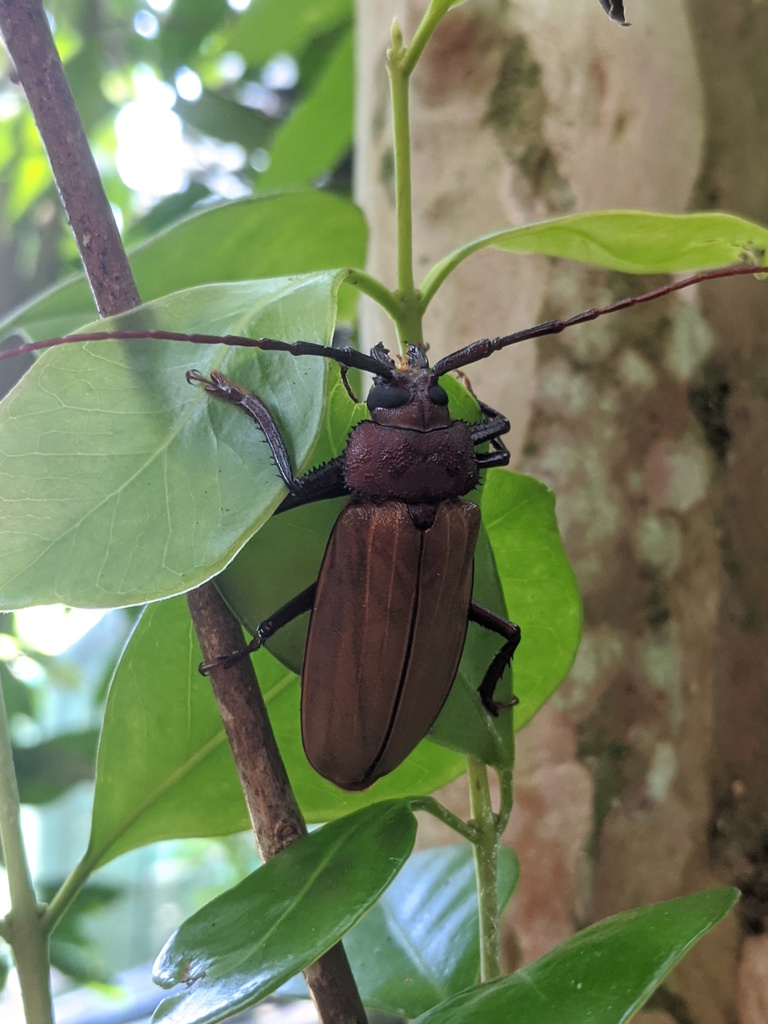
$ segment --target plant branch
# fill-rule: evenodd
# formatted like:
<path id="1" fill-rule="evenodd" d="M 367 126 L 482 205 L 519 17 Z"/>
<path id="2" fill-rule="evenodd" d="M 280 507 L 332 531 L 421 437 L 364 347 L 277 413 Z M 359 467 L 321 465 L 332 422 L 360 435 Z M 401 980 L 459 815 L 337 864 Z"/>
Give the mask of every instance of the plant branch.
<path id="1" fill-rule="evenodd" d="M 363 271 L 355 268 L 350 270 L 345 283 L 352 285 L 375 301 L 391 316 L 396 321 L 400 313 L 400 305 L 397 295 L 377 279 Z"/>
<path id="2" fill-rule="evenodd" d="M 92 857 L 86 854 L 70 873 L 56 893 L 42 915 L 42 928 L 46 935 L 50 934 L 76 898 L 95 868 Z"/>
<path id="3" fill-rule="evenodd" d="M 403 59 L 408 52 L 403 45 L 402 31 L 396 19 L 392 28 L 392 45 L 387 54 L 387 66 L 390 82 L 395 172 L 396 214 L 397 234 L 397 296 L 400 306 L 394 316 L 401 344 L 421 343 L 423 333 L 420 295 L 414 287 L 413 264 L 412 204 L 409 97 L 409 75 L 403 68 Z"/>
<path id="4" fill-rule="evenodd" d="M 414 69 L 423 51 L 438 25 L 451 6 L 455 5 L 458 0 L 432 0 L 420 23 L 404 56 L 402 66 L 404 73 L 409 76 Z"/>
<path id="5" fill-rule="evenodd" d="M 0 27 L 30 102 L 99 312 L 107 316 L 126 311 L 140 302 L 136 286 L 42 7 L 40 0 L 0 0 Z M 249 658 L 242 660 L 214 687 L 228 736 L 234 744 L 233 751 L 261 852 L 269 857 L 305 833 L 304 825 L 293 798 L 276 745 L 243 743 L 243 737 L 265 737 L 273 735 Z M 327 1024 L 364 1024 L 366 1019 L 343 949 L 340 944 L 304 972 L 321 1020 Z M 241 628 L 210 582 L 188 596 L 202 650 L 209 661 L 222 651 L 244 646 Z M 73 874 L 57 908 L 62 913 L 86 877 Z M 49 1021 L 50 1017 L 28 1014 L 28 1024 Z M 234 646 L 220 646 L 222 641 L 238 636 Z M 37 937 L 44 942 L 44 932 L 38 920 Z"/>
<path id="6" fill-rule="evenodd" d="M 421 810 L 431 814 L 471 843 L 475 843 L 478 839 L 477 830 L 470 824 L 464 821 L 432 797 L 411 798 L 410 805 L 413 812 Z"/>
<path id="7" fill-rule="evenodd" d="M 510 818 L 513 805 L 513 772 L 512 767 L 498 770 L 498 775 L 500 790 L 500 802 L 499 811 L 496 817 L 497 825 L 497 834 L 500 839 L 504 831 Z"/>
<path id="8" fill-rule="evenodd" d="M 492 807 L 486 765 L 468 757 L 468 775 L 472 816 L 472 822 L 478 834 L 473 847 L 478 888 L 478 899 L 480 934 L 480 981 L 485 982 L 500 976 L 500 947 L 498 921 L 498 845 L 497 822 Z"/>
<path id="9" fill-rule="evenodd" d="M 0 686 L 0 837 L 11 899 L 11 911 L 4 923 L 4 936 L 11 946 L 18 973 L 26 1019 L 31 1024 L 49 1024 L 53 1023 L 47 944 L 47 940 L 40 921 L 41 911 L 34 889 L 24 847 L 20 819 L 20 803 L 12 755 L 10 732 L 2 690 Z"/>

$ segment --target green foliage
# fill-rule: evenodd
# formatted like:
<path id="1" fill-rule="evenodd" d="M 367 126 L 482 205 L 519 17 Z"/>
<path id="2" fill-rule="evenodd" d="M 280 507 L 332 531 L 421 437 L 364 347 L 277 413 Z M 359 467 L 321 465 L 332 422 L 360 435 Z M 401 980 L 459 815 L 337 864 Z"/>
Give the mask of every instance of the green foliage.
<path id="1" fill-rule="evenodd" d="M 144 242 L 130 253 L 131 266 L 140 292 L 145 302 L 185 289 L 215 282 L 230 282 L 303 273 L 360 264 L 365 259 L 366 229 L 361 212 L 346 200 L 318 192 L 296 192 L 259 199 L 247 199 L 195 213 Z M 2 336 L 20 329 L 33 340 L 72 332 L 93 320 L 93 297 L 82 272 L 49 289 L 0 323 Z"/>
<path id="2" fill-rule="evenodd" d="M 736 889 L 719 889 L 619 914 L 589 927 L 555 948 L 552 952 L 507 977 L 468 990 L 417 1018 L 414 1024 L 485 1024 L 489 1021 L 513 1019 L 532 1024 L 584 1024 L 623 1024 L 630 1019 L 688 949 L 728 913 L 740 896 Z"/>
<path id="3" fill-rule="evenodd" d="M 166 1024 L 211 1024 L 257 1002 L 332 947 L 382 894 L 411 852 L 416 832 L 416 820 L 404 802 L 382 802 L 319 829 L 282 852 L 240 883 L 190 917 L 170 939 L 155 964 L 153 979 L 165 989 L 183 982 L 187 990 L 162 1002 L 152 1020 Z"/>
<path id="4" fill-rule="evenodd" d="M 109 342 L 53 350 L 38 362 L 2 406 L 0 467 L 7 512 L 3 522 L 5 556 L 1 584 L 7 608 L 56 600 L 83 607 L 107 607 L 156 599 L 191 588 L 221 569 L 277 506 L 283 490 L 266 446 L 253 447 L 249 422 L 210 402 L 202 389 L 185 382 L 190 353 L 180 346 Z M 330 338 L 335 320 L 335 292 L 344 272 L 195 287 L 97 325 L 108 330 L 190 327 L 208 334 Z M 316 359 L 299 371 L 290 355 L 257 354 L 213 344 L 195 351 L 195 366 L 208 375 L 214 368 L 247 386 L 255 386 L 280 419 L 291 410 L 295 462 L 301 470 L 313 449 L 321 421 L 326 363 Z M 99 381 L 94 389 L 83 388 L 83 381 Z M 137 549 L 136 530 L 143 540 Z"/>
<path id="5" fill-rule="evenodd" d="M 464 844 L 436 847 L 413 854 L 381 899 L 347 935 L 344 944 L 365 1005 L 407 1018 L 414 1017 L 475 983 L 479 970 L 479 928 L 476 881 L 471 845 Z M 503 910 L 515 889 L 519 876 L 519 864 L 512 850 L 502 848 L 499 852 L 499 913 Z"/>
<path id="6" fill-rule="evenodd" d="M 344 34 L 331 53 L 325 67 L 310 91 L 296 106 L 290 117 L 276 132 L 271 144 L 271 163 L 261 177 L 259 184 L 262 189 L 279 188 L 308 184 L 321 177 L 324 172 L 340 163 L 351 147 L 352 142 L 353 98 L 349 89 L 353 68 L 353 34 L 351 28 Z M 333 109 L 337 116 L 330 123 L 323 113 Z"/>
<path id="7" fill-rule="evenodd" d="M 427 306 L 442 283 L 465 258 L 484 248 L 494 248 L 511 253 L 547 255 L 579 261 L 631 274 L 674 273 L 684 271 L 704 270 L 741 262 L 760 266 L 768 251 L 768 229 L 742 218 L 722 213 L 662 214 L 628 210 L 604 210 L 557 218 L 497 232 L 472 241 L 445 257 L 430 269 L 421 285 L 423 308 Z"/>
<path id="8" fill-rule="evenodd" d="M 26 804 L 42 803 L 56 798 L 76 782 L 92 780 L 98 734 L 98 730 L 86 730 L 78 732 L 65 733 L 40 743 L 14 748 L 14 759 L 21 801 Z"/>
<path id="9" fill-rule="evenodd" d="M 249 823 L 236 771 L 210 687 L 197 671 L 201 656 L 184 601 L 180 598 L 149 605 L 138 623 L 118 667 L 108 695 L 98 755 L 91 832 L 88 849 L 77 871 L 81 876 L 125 851 L 158 840 L 191 836 L 222 835 L 247 828 Z M 308 821 L 327 821 L 381 799 L 430 792 L 462 771 L 462 758 L 426 742 L 398 770 L 385 778 L 375 789 L 353 794 L 338 790 L 310 769 L 303 752 L 298 722 L 299 680 L 263 650 L 255 658 L 257 673 L 273 727 L 295 792 Z"/>

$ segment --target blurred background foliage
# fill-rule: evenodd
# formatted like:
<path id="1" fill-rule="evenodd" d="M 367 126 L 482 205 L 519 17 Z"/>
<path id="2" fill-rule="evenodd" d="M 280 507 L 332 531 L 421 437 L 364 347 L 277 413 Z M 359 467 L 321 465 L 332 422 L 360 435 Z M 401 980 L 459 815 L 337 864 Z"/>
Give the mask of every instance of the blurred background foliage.
<path id="1" fill-rule="evenodd" d="M 75 98 L 127 247 L 135 246 L 196 212 L 238 199 L 319 188 L 347 198 L 350 192 L 353 121 L 353 0 L 48 0 L 46 6 Z M 59 609 L 0 616 L 0 679 L 10 718 L 32 867 L 43 892 L 54 891 L 82 853 L 88 830 L 96 744 L 107 683 L 136 615 L 128 609 L 98 617 Z M 58 968 L 75 979 L 105 981 L 117 972 L 152 957 L 170 930 L 198 904 L 254 866 L 253 844 L 230 840 L 165 844 L 122 857 L 86 889 L 54 936 L 52 959 Z M 0 320 L 36 294 L 79 271 L 79 262 L 38 134 L 6 52 L 0 48 Z M 249 275 L 248 253 L 227 255 L 227 280 Z M 24 368 L 17 359 L 3 364 L 0 395 L 6 392 Z M 217 281 L 215 261 L 200 277 Z M 189 260 L 205 262 L 209 253 L 192 251 Z M 152 293 L 170 290 L 157 281 Z"/>
<path id="2" fill-rule="evenodd" d="M 131 246 L 201 205 L 289 188 L 318 186 L 345 194 L 349 191 L 353 101 L 352 0 L 229 0 L 149 0 L 52 0 L 46 5 L 76 100 L 126 243 Z M 78 265 L 74 244 L 59 206 L 47 161 L 21 89 L 14 83 L 7 55 L 2 54 L 0 93 L 0 315 Z"/>

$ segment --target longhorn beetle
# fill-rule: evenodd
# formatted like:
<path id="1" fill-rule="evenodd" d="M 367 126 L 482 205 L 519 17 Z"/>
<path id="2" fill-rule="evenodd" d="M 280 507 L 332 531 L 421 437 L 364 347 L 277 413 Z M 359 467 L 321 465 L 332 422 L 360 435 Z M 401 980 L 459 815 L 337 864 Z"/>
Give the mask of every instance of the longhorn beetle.
<path id="1" fill-rule="evenodd" d="M 345 790 L 364 789 L 399 765 L 431 728 L 450 691 L 462 652 L 469 620 L 499 634 L 503 641 L 478 686 L 480 698 L 489 715 L 517 701 L 497 702 L 493 693 L 520 640 L 519 627 L 472 600 L 473 560 L 480 524 L 479 507 L 463 499 L 477 483 L 481 469 L 509 464 L 509 454 L 500 437 L 510 429 L 506 418 L 481 402 L 482 421 L 473 425 L 451 419 L 440 377 L 526 339 L 559 333 L 564 329 L 712 278 L 766 272 L 766 268 L 743 265 L 707 272 L 613 304 L 500 337 L 477 341 L 443 358 L 430 368 L 422 347 L 410 345 L 404 357 L 391 358 L 381 343 L 368 354 L 311 343 L 153 331 L 97 332 L 32 343 L 0 354 L 0 359 L 52 345 L 90 340 L 143 338 L 231 344 L 333 359 L 345 370 L 358 367 L 375 375 L 367 400 L 370 418 L 351 430 L 343 453 L 302 477 L 296 477 L 279 427 L 266 404 L 214 370 L 208 378 L 193 369 L 187 372 L 188 382 L 202 385 L 208 394 L 241 408 L 262 432 L 289 493 L 277 511 L 332 497 L 351 498 L 331 532 L 317 581 L 257 626 L 253 641 L 241 651 L 227 652 L 200 671 L 227 664 L 255 650 L 284 625 L 305 611 L 311 614 L 302 675 L 301 715 L 303 744 L 310 764 L 323 776 Z M 351 594 L 343 603 L 353 616 L 339 621 L 339 596 Z M 474 451 L 488 443 L 489 451 Z"/>

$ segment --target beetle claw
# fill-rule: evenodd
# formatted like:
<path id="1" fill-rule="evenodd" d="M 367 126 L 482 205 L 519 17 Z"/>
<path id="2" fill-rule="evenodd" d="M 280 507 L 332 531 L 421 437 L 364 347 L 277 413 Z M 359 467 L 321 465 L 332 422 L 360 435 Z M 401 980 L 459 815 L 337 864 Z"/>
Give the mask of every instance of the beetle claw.
<path id="1" fill-rule="evenodd" d="M 494 717 L 498 717 L 499 711 L 505 709 L 509 709 L 519 704 L 519 698 L 513 695 L 508 701 L 498 701 L 494 699 L 486 700 L 481 697 L 483 705 L 488 713 Z"/>
<path id="2" fill-rule="evenodd" d="M 263 643 L 263 637 L 257 632 L 252 641 L 245 647 L 233 652 L 218 657 L 209 662 L 201 662 L 198 666 L 199 673 L 204 676 L 208 676 L 213 669 L 218 668 L 228 669 L 242 659 L 259 649 Z"/>

